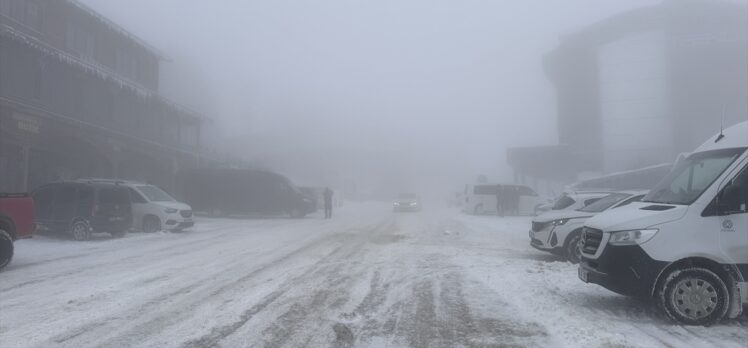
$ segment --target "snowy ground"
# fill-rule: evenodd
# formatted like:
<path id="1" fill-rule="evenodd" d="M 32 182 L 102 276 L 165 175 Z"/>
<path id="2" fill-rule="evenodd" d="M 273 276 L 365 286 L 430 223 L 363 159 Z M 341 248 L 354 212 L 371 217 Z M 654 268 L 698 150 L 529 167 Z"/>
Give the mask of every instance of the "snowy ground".
<path id="1" fill-rule="evenodd" d="M 117 241 L 106 237 L 83 243 L 47 236 L 18 242 L 16 259 L 0 276 L 0 346 L 137 347 L 241 347 L 245 346 L 332 347 L 364 346 L 379 347 L 565 346 L 572 347 L 666 346 L 744 347 L 748 339 L 748 319 L 733 320 L 710 328 L 676 326 L 666 320 L 649 305 L 578 281 L 575 267 L 528 247 L 529 218 L 470 217 L 446 209 L 409 214 L 393 214 L 386 205 L 368 204 L 346 206 L 332 221 L 313 216 L 302 220 L 276 219 L 200 219 L 195 229 L 181 233 L 131 234 Z"/>

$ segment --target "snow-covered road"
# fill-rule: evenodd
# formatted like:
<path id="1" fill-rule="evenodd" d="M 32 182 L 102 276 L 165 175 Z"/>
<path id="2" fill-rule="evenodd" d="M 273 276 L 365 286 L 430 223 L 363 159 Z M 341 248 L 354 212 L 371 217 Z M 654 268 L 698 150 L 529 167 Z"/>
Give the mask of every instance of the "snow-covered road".
<path id="1" fill-rule="evenodd" d="M 313 216 L 302 220 L 276 219 L 200 219 L 194 230 L 181 233 L 133 234 L 117 241 L 106 237 L 83 243 L 47 236 L 18 242 L 14 261 L 0 276 L 0 347 L 53 346 L 84 347 L 207 347 L 211 346 L 324 347 L 370 346 L 375 347 L 566 346 L 706 346 L 744 347 L 748 339 L 748 319 L 744 318 L 709 328 L 676 326 L 666 320 L 652 306 L 576 280 L 576 267 L 530 248 L 527 239 L 528 218 L 471 217 L 449 210 L 428 210 L 412 214 L 394 214 L 383 204 L 358 204 L 345 207 L 332 221 Z"/>

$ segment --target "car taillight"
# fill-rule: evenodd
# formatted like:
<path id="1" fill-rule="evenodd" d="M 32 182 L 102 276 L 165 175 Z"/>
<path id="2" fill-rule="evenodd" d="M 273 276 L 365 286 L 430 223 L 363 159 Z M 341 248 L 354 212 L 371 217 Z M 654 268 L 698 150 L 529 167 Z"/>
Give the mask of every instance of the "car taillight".
<path id="1" fill-rule="evenodd" d="M 99 210 L 99 206 L 98 204 L 94 204 L 92 207 L 91 213 L 92 217 L 93 215 L 97 215 Z"/>

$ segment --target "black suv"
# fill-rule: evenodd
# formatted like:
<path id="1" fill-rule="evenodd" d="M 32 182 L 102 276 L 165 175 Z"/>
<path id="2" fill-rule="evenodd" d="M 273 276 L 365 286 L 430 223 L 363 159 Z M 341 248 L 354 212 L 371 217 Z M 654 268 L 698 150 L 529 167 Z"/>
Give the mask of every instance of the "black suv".
<path id="1" fill-rule="evenodd" d="M 32 193 L 36 211 L 36 220 L 39 230 L 69 233 L 76 240 L 88 240 L 94 232 L 107 232 L 116 237 L 122 237 L 131 226 L 132 220 L 132 213 L 129 195 L 126 188 L 113 183 L 89 182 L 59 182 L 41 186 Z"/>

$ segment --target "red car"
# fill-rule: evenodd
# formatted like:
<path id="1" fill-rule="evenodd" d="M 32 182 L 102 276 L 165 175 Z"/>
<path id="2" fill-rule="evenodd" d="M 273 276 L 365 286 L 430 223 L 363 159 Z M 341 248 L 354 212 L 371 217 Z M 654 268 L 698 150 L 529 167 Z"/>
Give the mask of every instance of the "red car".
<path id="1" fill-rule="evenodd" d="M 35 229 L 34 216 L 34 206 L 32 198 L 26 194 L 10 194 L 0 193 L 0 271 L 9 264 L 13 256 L 14 249 L 13 242 L 18 239 L 31 238 Z"/>

